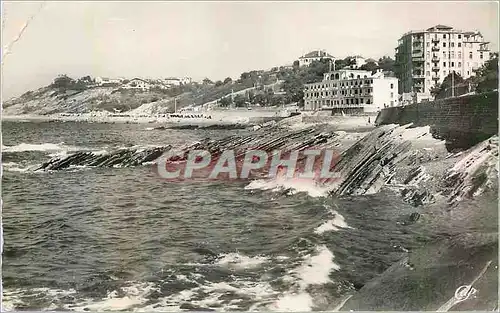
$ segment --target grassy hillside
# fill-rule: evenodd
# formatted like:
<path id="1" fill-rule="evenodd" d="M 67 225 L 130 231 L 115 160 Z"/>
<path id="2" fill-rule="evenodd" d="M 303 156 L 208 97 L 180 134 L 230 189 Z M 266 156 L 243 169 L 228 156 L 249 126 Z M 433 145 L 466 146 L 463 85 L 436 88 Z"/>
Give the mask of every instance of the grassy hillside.
<path id="1" fill-rule="evenodd" d="M 71 113 L 83 113 L 98 110 L 113 112 L 117 110 L 123 112 L 133 110 L 145 104 L 157 103 L 158 110 L 162 112 L 174 112 L 174 98 L 177 99 L 177 109 L 192 104 L 198 105 L 218 99 L 231 93 L 251 87 L 255 84 L 267 84 L 273 79 L 269 72 L 259 71 L 253 71 L 241 75 L 240 79 L 233 81 L 229 78 L 214 83 L 206 78 L 202 84 L 194 83 L 166 88 L 161 85 L 154 85 L 149 90 L 131 89 L 125 89 L 123 84 L 98 85 L 90 76 L 74 79 L 63 74 L 55 79 L 52 84 L 34 91 L 29 91 L 19 97 L 3 102 L 4 115 L 38 114 Z"/>

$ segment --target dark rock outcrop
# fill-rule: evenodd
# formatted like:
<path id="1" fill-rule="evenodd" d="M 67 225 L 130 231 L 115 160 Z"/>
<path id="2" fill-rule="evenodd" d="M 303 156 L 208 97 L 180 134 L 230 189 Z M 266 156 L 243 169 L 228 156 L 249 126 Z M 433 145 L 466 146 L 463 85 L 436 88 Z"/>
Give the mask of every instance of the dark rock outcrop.
<path id="1" fill-rule="evenodd" d="M 160 157 L 163 153 L 171 148 L 171 146 L 167 146 L 163 147 L 159 147 L 141 149 L 137 148 L 121 149 L 111 152 L 102 154 L 93 152 L 77 152 L 66 157 L 56 157 L 44 163 L 38 168 L 35 170 L 60 170 L 65 169 L 71 166 L 111 167 L 128 167 L 142 165 L 147 162 L 153 161 Z"/>

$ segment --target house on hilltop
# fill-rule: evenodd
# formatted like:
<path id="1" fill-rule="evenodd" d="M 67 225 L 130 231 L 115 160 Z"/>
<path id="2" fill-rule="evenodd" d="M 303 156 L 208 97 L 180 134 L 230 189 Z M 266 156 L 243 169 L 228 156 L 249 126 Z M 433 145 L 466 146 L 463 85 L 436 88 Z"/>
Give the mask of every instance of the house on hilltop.
<path id="1" fill-rule="evenodd" d="M 323 50 L 317 50 L 308 53 L 300 57 L 299 58 L 298 63 L 299 61 L 299 66 L 306 66 L 310 65 L 313 61 L 318 61 L 322 59 L 331 59 L 333 62 L 335 59 L 334 57 Z"/>
<path id="2" fill-rule="evenodd" d="M 351 65 L 350 65 L 344 68 L 346 69 L 358 69 L 362 66 L 367 63 L 367 60 L 361 56 L 359 55 L 354 56 L 350 57 Z"/>
<path id="3" fill-rule="evenodd" d="M 96 84 L 100 86 L 104 86 L 109 85 L 107 86 L 114 85 L 118 85 L 122 84 L 123 80 L 122 78 L 114 78 L 100 77 L 96 77 L 95 80 Z"/>
<path id="4" fill-rule="evenodd" d="M 128 89 L 140 89 L 144 91 L 150 89 L 152 85 L 150 83 L 143 79 L 138 78 L 134 78 L 130 80 L 123 88 Z"/>
<path id="5" fill-rule="evenodd" d="M 188 84 L 192 82 L 192 78 L 190 77 L 184 77 L 180 78 L 176 77 L 168 77 L 163 80 L 166 85 L 177 86 Z"/>

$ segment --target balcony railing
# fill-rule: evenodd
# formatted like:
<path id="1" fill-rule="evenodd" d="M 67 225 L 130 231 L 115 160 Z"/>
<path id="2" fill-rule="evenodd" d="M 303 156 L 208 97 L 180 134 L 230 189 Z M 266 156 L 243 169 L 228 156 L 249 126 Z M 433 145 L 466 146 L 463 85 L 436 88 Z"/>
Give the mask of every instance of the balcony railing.
<path id="1" fill-rule="evenodd" d="M 434 51 L 439 51 L 440 49 L 440 47 L 436 45 L 432 46 L 431 50 Z"/>
<path id="2" fill-rule="evenodd" d="M 434 43 L 436 43 L 440 42 L 440 39 L 438 38 L 433 38 L 430 40 Z"/>
<path id="3" fill-rule="evenodd" d="M 440 58 L 437 56 L 433 56 L 431 60 L 433 61 L 431 62 L 439 62 Z"/>
<path id="4" fill-rule="evenodd" d="M 412 61 L 415 62 L 424 62 L 424 60 L 423 56 L 412 56 Z"/>
<path id="5" fill-rule="evenodd" d="M 432 71 L 439 71 L 440 69 L 441 68 L 437 66 L 433 66 L 432 69 Z"/>
<path id="6" fill-rule="evenodd" d="M 425 75 L 421 74 L 414 74 L 411 76 L 415 79 L 421 79 L 425 78 Z"/>

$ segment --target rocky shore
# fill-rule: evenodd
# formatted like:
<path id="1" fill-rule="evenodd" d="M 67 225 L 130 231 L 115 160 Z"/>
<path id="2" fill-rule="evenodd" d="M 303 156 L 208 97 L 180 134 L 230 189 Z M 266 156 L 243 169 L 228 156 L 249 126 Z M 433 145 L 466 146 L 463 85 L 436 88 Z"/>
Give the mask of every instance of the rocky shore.
<path id="1" fill-rule="evenodd" d="M 443 141 L 432 138 L 429 127 L 419 127 L 391 125 L 380 126 L 369 133 L 356 134 L 337 131 L 329 124 L 306 125 L 291 127 L 284 122 L 271 123 L 246 135 L 230 136 L 220 140 L 207 139 L 182 147 L 165 146 L 144 149 L 130 148 L 98 155 L 88 152 L 78 152 L 62 158 L 54 158 L 41 165 L 38 170 L 63 170 L 71 166 L 108 167 L 141 166 L 152 162 L 170 149 L 175 149 L 184 153 L 196 149 L 208 150 L 215 157 L 229 148 L 243 153 L 247 148 L 267 150 L 300 150 L 312 147 L 323 149 L 337 149 L 340 160 L 331 168 L 340 174 L 341 179 L 317 181 L 317 188 L 326 189 L 325 197 L 349 197 L 366 195 L 388 190 L 398 193 L 402 202 L 407 202 L 415 208 L 404 221 L 394 221 L 405 225 L 418 224 L 429 230 L 429 237 L 421 248 L 408 252 L 406 256 L 379 276 L 365 284 L 342 303 L 337 303 L 337 310 L 439 310 L 472 309 L 491 310 L 495 308 L 497 296 L 498 250 L 498 219 L 496 195 L 498 188 L 498 137 L 494 136 L 465 151 L 458 153 L 449 153 Z M 472 285 L 478 294 L 469 300 L 460 302 L 453 301 L 455 292 L 461 285 Z"/>

